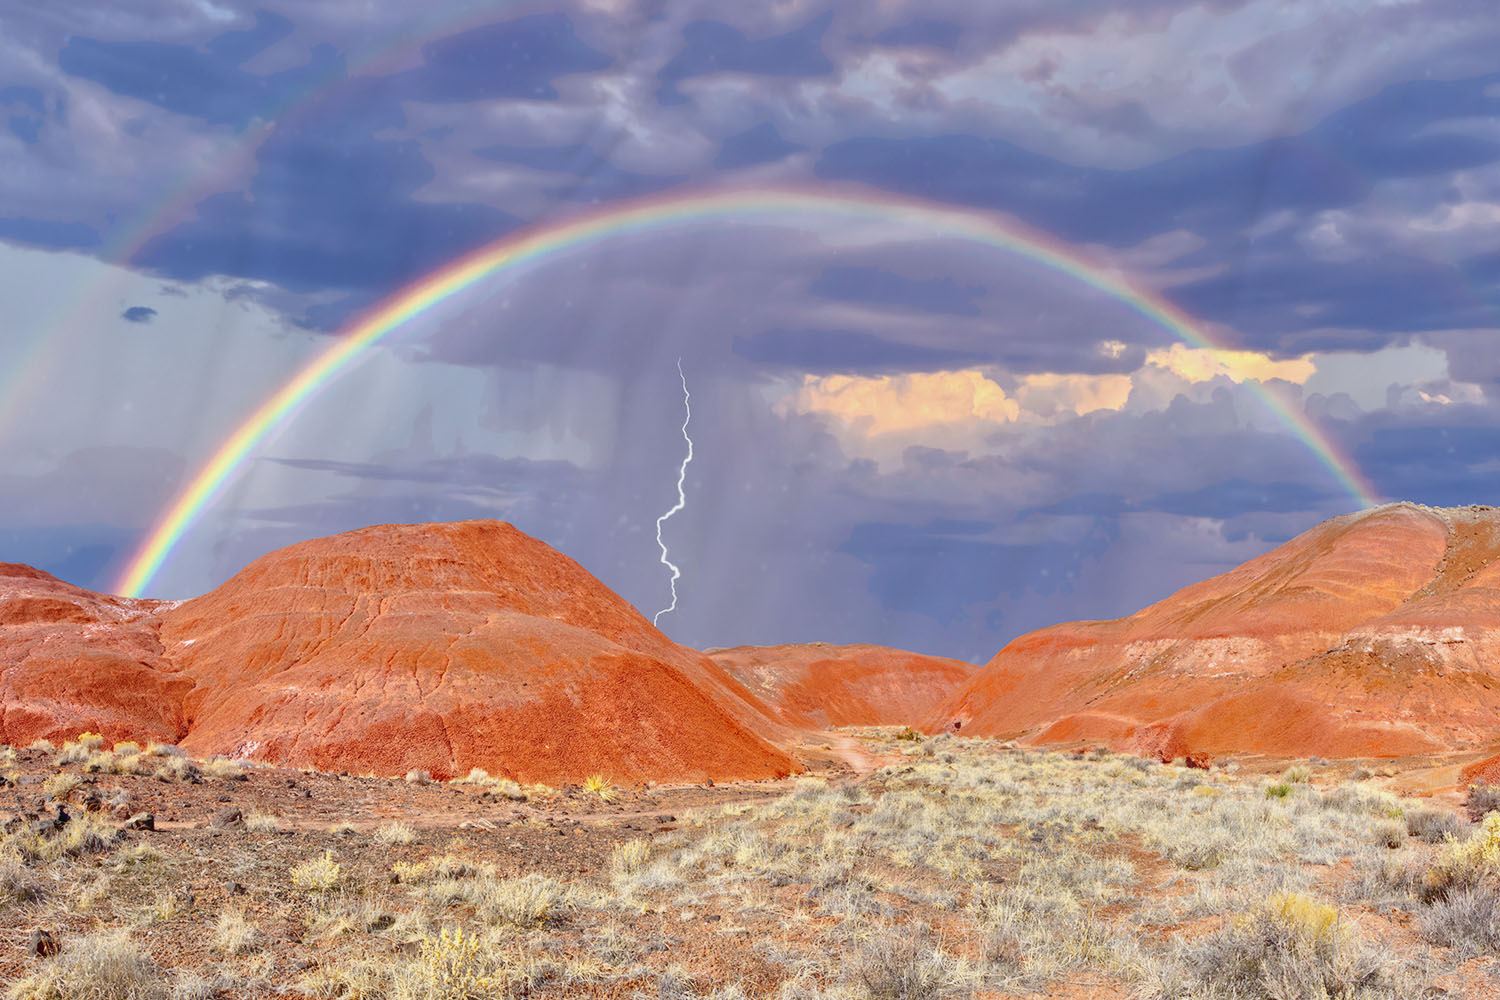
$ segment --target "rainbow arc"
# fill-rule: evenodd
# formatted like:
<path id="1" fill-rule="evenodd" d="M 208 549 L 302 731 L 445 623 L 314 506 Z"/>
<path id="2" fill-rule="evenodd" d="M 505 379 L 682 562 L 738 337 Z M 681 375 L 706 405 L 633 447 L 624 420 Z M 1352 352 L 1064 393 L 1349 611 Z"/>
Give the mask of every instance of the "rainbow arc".
<path id="1" fill-rule="evenodd" d="M 144 592 L 184 536 L 262 442 L 292 417 L 297 409 L 368 350 L 414 319 L 468 288 L 613 238 L 704 224 L 778 219 L 805 225 L 809 216 L 882 222 L 926 234 L 965 240 L 1012 254 L 1068 276 L 1103 293 L 1193 347 L 1228 351 L 1193 319 L 1156 292 L 1134 286 L 1118 273 L 1102 269 L 1062 242 L 1011 220 L 971 210 L 868 190 L 776 188 L 672 193 L 613 203 L 579 215 L 522 230 L 468 254 L 396 292 L 360 316 L 248 416 L 197 471 L 153 527 L 128 564 L 116 588 L 121 595 L 138 596 Z M 1362 508 L 1379 504 L 1378 494 L 1354 464 L 1316 424 L 1264 384 L 1247 379 L 1246 384 Z"/>

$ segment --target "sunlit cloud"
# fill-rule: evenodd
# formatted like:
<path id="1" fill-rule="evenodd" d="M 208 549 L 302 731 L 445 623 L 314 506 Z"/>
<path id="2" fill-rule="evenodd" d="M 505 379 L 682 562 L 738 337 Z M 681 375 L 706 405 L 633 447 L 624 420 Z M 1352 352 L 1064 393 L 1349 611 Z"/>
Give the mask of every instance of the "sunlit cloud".
<path id="1" fill-rule="evenodd" d="M 1259 352 L 1187 347 L 1182 344 L 1174 344 L 1167 348 L 1151 352 L 1147 357 L 1147 365 L 1165 369 L 1189 382 L 1207 382 L 1223 375 L 1236 383 L 1277 379 L 1302 385 L 1317 372 L 1317 367 L 1311 355 L 1288 359 L 1278 360 Z"/>

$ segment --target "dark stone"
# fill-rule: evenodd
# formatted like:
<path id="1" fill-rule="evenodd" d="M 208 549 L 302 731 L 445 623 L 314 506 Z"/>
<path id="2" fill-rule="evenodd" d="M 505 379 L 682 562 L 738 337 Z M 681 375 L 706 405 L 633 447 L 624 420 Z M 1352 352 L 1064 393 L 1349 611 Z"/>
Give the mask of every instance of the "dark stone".
<path id="1" fill-rule="evenodd" d="M 242 811 L 234 806 L 215 811 L 210 821 L 210 828 L 220 830 L 244 827 L 244 819 Z"/>
<path id="2" fill-rule="evenodd" d="M 231 896 L 242 895 L 246 893 L 246 888 L 241 884 L 236 881 L 228 881 L 224 886 L 226 894 Z"/>
<path id="3" fill-rule="evenodd" d="M 131 830 L 154 831 L 154 814 L 147 812 L 140 812 L 132 815 L 123 822 L 122 829 Z"/>
<path id="4" fill-rule="evenodd" d="M 51 934 L 46 929 L 34 929 L 30 937 L 29 946 L 30 953 L 36 957 L 43 958 L 54 956 L 60 951 L 59 946 Z"/>

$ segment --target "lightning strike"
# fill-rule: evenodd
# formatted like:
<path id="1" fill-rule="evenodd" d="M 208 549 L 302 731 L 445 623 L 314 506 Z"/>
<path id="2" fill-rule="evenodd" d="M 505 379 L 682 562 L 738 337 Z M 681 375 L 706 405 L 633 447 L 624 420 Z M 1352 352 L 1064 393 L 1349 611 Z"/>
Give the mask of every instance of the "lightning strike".
<path id="1" fill-rule="evenodd" d="M 687 453 L 680 467 L 677 486 L 678 498 L 677 503 L 656 520 L 656 537 L 661 550 L 661 563 L 670 569 L 671 604 L 657 612 L 653 619 L 654 626 L 662 615 L 675 610 L 677 602 L 676 582 L 681 576 L 680 569 L 669 560 L 667 547 L 662 537 L 663 523 L 685 508 L 685 493 L 684 489 L 686 469 L 693 457 L 693 442 L 688 433 L 688 426 L 691 418 L 690 397 L 680 358 L 676 362 L 684 394 L 685 419 L 682 428 L 682 434 L 687 444 Z"/>

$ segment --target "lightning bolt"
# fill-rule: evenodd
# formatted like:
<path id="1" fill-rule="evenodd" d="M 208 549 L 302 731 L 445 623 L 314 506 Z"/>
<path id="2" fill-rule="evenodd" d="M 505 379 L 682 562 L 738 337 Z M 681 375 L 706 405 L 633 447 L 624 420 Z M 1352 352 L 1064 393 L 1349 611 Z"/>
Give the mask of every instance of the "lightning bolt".
<path id="1" fill-rule="evenodd" d="M 681 576 L 680 569 L 669 560 L 667 547 L 662 537 L 662 525 L 674 515 L 685 508 L 685 493 L 684 489 L 686 469 L 693 457 L 693 442 L 688 433 L 688 426 L 691 418 L 690 395 L 682 367 L 681 358 L 676 362 L 684 394 L 685 419 L 682 428 L 682 434 L 687 443 L 687 453 L 680 467 L 677 485 L 678 499 L 675 505 L 656 520 L 656 537 L 661 550 L 661 563 L 670 569 L 671 604 L 657 612 L 653 619 L 653 627 L 662 615 L 675 610 L 677 602 L 676 582 Z"/>

